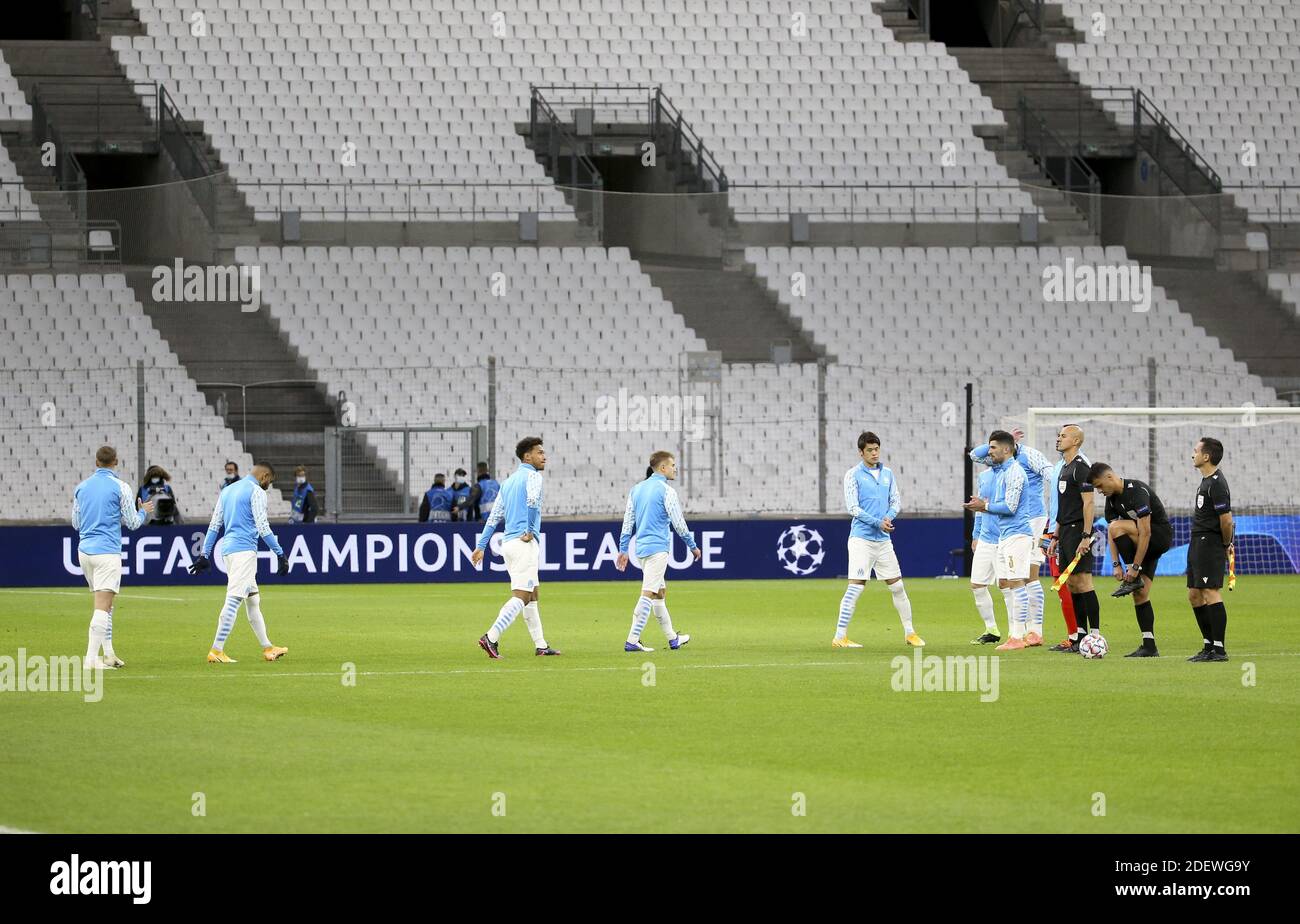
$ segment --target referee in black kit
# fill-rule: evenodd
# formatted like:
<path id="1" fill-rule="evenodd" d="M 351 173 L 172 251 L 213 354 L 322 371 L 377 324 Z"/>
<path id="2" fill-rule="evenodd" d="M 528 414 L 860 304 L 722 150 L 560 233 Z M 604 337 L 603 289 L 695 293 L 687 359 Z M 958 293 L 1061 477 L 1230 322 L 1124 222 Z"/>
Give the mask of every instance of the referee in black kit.
<path id="1" fill-rule="evenodd" d="M 1154 613 L 1150 598 L 1150 591 L 1161 555 L 1173 546 L 1172 526 L 1162 502 L 1149 485 L 1137 479 L 1122 479 L 1108 464 L 1097 462 L 1090 467 L 1089 478 L 1094 487 L 1106 497 L 1104 514 L 1108 524 L 1108 538 L 1116 578 L 1122 584 L 1111 596 L 1118 597 L 1132 594 L 1141 640 L 1140 646 L 1125 657 L 1159 657 L 1154 634 Z"/>
<path id="2" fill-rule="evenodd" d="M 1224 454 L 1223 444 L 1215 438 L 1203 437 L 1195 445 L 1192 462 L 1202 476 L 1197 491 L 1191 526 L 1191 537 L 1187 555 L 1187 576 L 1188 598 L 1203 636 L 1203 649 L 1187 660 L 1194 662 L 1228 662 L 1225 646 L 1227 616 L 1221 593 L 1227 559 L 1233 541 L 1235 526 L 1231 511 L 1231 499 L 1226 477 L 1218 468 Z"/>
<path id="3" fill-rule="evenodd" d="M 1099 603 L 1094 589 L 1092 572 L 1094 557 L 1091 547 L 1094 515 L 1094 488 L 1089 478 L 1090 462 L 1081 452 L 1084 436 L 1082 429 L 1075 424 L 1066 424 L 1058 432 L 1055 449 L 1063 455 L 1064 463 L 1053 489 L 1058 492 L 1057 537 L 1053 542 L 1060 570 L 1063 574 L 1082 546 L 1083 550 L 1075 569 L 1068 579 L 1068 585 L 1074 607 L 1077 629 L 1069 651 L 1077 653 L 1079 642 L 1090 630 L 1099 635 L 1100 621 Z"/>

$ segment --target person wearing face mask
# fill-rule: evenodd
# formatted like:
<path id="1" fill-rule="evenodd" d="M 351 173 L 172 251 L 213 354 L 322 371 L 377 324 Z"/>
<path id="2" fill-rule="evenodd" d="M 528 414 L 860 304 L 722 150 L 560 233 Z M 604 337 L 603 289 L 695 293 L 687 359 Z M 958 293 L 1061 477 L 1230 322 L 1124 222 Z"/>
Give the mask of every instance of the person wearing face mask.
<path id="1" fill-rule="evenodd" d="M 295 485 L 291 506 L 290 523 L 312 523 L 317 519 L 318 510 L 313 487 L 307 479 L 307 470 L 304 466 L 300 465 L 294 469 Z"/>
<path id="2" fill-rule="evenodd" d="M 138 494 L 138 501 L 142 504 L 152 500 L 155 505 L 149 523 L 157 525 L 172 525 L 182 523 L 182 519 L 170 481 L 170 475 L 161 466 L 153 465 L 147 469 Z"/>
<path id="3" fill-rule="evenodd" d="M 208 664 L 237 663 L 223 651 L 241 605 L 245 605 L 247 618 L 261 648 L 264 661 L 275 661 L 287 654 L 288 648 L 273 645 L 268 638 L 256 573 L 259 542 L 263 542 L 277 557 L 277 575 L 287 574 L 290 566 L 284 551 L 270 527 L 267 515 L 267 492 L 274 481 L 274 471 L 268 463 L 254 464 L 251 475 L 222 490 L 203 541 L 202 553 L 188 568 L 189 574 L 196 575 L 208 571 L 217 539 L 223 534 L 222 548 L 228 580 L 226 600 L 219 615 L 217 632 L 207 657 Z"/>
<path id="4" fill-rule="evenodd" d="M 223 488 L 239 480 L 239 476 L 238 465 L 232 461 L 227 461 L 224 467 L 225 475 L 221 485 Z"/>
<path id="5" fill-rule="evenodd" d="M 477 505 L 478 497 L 482 492 L 476 484 L 470 484 L 465 469 L 459 468 L 454 472 L 454 480 L 450 488 L 452 495 L 452 504 L 451 517 L 453 521 L 474 519 L 472 512 Z"/>
<path id="6" fill-rule="evenodd" d="M 419 522 L 447 522 L 451 517 L 451 513 L 453 496 L 451 490 L 446 486 L 444 473 L 437 473 L 434 477 L 434 482 L 430 489 L 426 492 L 421 504 L 419 512 Z"/>

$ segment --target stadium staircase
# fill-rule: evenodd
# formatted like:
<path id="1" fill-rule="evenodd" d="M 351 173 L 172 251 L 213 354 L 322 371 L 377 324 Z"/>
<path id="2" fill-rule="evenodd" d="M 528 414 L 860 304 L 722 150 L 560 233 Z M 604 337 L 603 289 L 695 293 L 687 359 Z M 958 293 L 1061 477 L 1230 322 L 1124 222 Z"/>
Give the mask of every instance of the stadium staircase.
<path id="1" fill-rule="evenodd" d="M 20 41 L 0 43 L 0 48 L 28 102 L 41 108 L 70 154 L 153 154 L 170 160 L 168 178 L 194 178 L 196 163 L 181 169 L 159 141 L 158 125 L 142 103 L 137 86 L 128 81 L 107 41 Z M 236 247 L 260 243 L 252 212 L 238 188 L 230 178 L 201 122 L 185 120 L 181 126 L 201 156 L 199 173 L 210 175 L 215 201 L 214 260 L 231 262 Z M 7 147 L 27 186 L 32 189 L 43 219 L 57 228 L 74 218 L 66 196 L 40 161 L 42 139 L 30 134 L 6 136 Z M 121 34 L 129 34 L 131 20 L 120 12 L 113 20 Z"/>
<path id="2" fill-rule="evenodd" d="M 327 496 L 323 429 L 338 423 L 331 398 L 300 354 L 289 345 L 266 309 L 244 313 L 236 302 L 155 302 L 151 269 L 126 269 L 127 280 L 155 327 L 207 399 L 256 460 L 269 462 L 277 472 L 277 484 L 286 500 L 292 496 L 292 470 L 298 463 L 307 466 L 321 504 Z M 367 499 L 372 501 L 386 488 L 392 494 L 386 509 L 402 510 L 401 498 L 396 484 L 373 458 L 360 463 L 371 470 L 347 482 L 367 484 Z M 247 409 L 243 405 L 240 384 L 267 383 L 248 388 Z"/>
<path id="3" fill-rule="evenodd" d="M 600 190 L 601 218 L 589 207 L 594 195 L 581 191 L 570 193 L 581 221 L 600 232 L 605 246 L 626 246 L 653 283 L 693 331 L 727 363 L 814 362 L 826 355 L 757 276 L 755 267 L 746 262 L 735 218 L 727 204 L 725 173 L 667 96 L 654 97 L 662 119 L 628 120 L 629 106 L 616 109 L 618 116 L 602 121 L 605 94 L 618 94 L 617 87 L 592 93 L 593 124 L 591 135 L 579 135 L 568 108 L 557 101 L 558 113 L 540 90 L 533 90 L 533 121 L 516 127 L 547 173 L 562 188 L 576 180 Z M 659 154 L 653 167 L 641 163 L 641 145 L 650 138 Z M 654 211 L 666 202 L 675 203 L 662 213 Z M 664 193 L 694 198 L 675 200 Z"/>
<path id="4" fill-rule="evenodd" d="M 1281 395 L 1289 395 L 1292 404 L 1300 405 L 1300 319 L 1268 286 L 1266 274 L 1258 271 L 1230 270 L 1203 266 L 1156 263 L 1152 265 L 1152 280 L 1192 316 L 1195 323 L 1233 352 L 1234 357 Z M 1195 361 L 1189 357 L 1189 374 L 1195 374 Z"/>
<path id="5" fill-rule="evenodd" d="M 774 362 L 774 345 L 789 343 L 790 362 L 813 362 L 825 357 L 825 350 L 811 338 L 757 277 L 755 268 L 747 263 L 743 269 L 732 269 L 710 261 L 666 263 L 648 263 L 642 259 L 641 267 L 691 329 L 706 342 L 711 350 L 721 351 L 723 361 L 729 363 Z"/>

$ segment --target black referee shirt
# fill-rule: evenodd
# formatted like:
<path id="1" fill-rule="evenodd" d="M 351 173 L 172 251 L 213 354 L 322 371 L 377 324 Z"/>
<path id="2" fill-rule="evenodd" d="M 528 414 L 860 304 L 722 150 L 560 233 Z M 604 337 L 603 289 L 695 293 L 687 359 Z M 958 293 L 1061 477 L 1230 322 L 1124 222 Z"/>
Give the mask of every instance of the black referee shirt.
<path id="1" fill-rule="evenodd" d="M 1091 464 L 1080 454 L 1075 457 L 1073 461 L 1065 464 L 1061 469 L 1056 487 L 1059 495 L 1057 519 L 1058 527 L 1083 522 L 1083 504 L 1082 493 L 1092 493 L 1093 487 L 1088 477 Z"/>
<path id="2" fill-rule="evenodd" d="M 1163 504 L 1146 483 L 1136 479 L 1123 479 L 1124 487 L 1122 491 L 1107 498 L 1105 506 L 1105 517 L 1108 522 L 1122 519 L 1135 520 L 1150 516 L 1152 532 L 1172 532 L 1172 527 Z"/>
<path id="3" fill-rule="evenodd" d="M 1220 516 L 1231 511 L 1230 492 L 1226 478 L 1220 469 L 1201 480 L 1197 492 L 1191 527 L 1192 534 L 1209 534 L 1221 536 L 1222 530 L 1219 521 Z"/>

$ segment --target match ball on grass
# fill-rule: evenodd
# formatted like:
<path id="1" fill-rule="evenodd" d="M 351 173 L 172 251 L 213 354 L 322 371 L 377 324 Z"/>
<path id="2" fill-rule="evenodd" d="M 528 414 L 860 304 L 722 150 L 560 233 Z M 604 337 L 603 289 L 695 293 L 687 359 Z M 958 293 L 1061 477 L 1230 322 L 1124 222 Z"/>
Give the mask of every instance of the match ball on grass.
<path id="1" fill-rule="evenodd" d="M 1100 635 L 1087 634 L 1079 641 L 1079 652 L 1086 659 L 1101 659 L 1108 653 L 1108 645 L 1104 637 Z"/>

